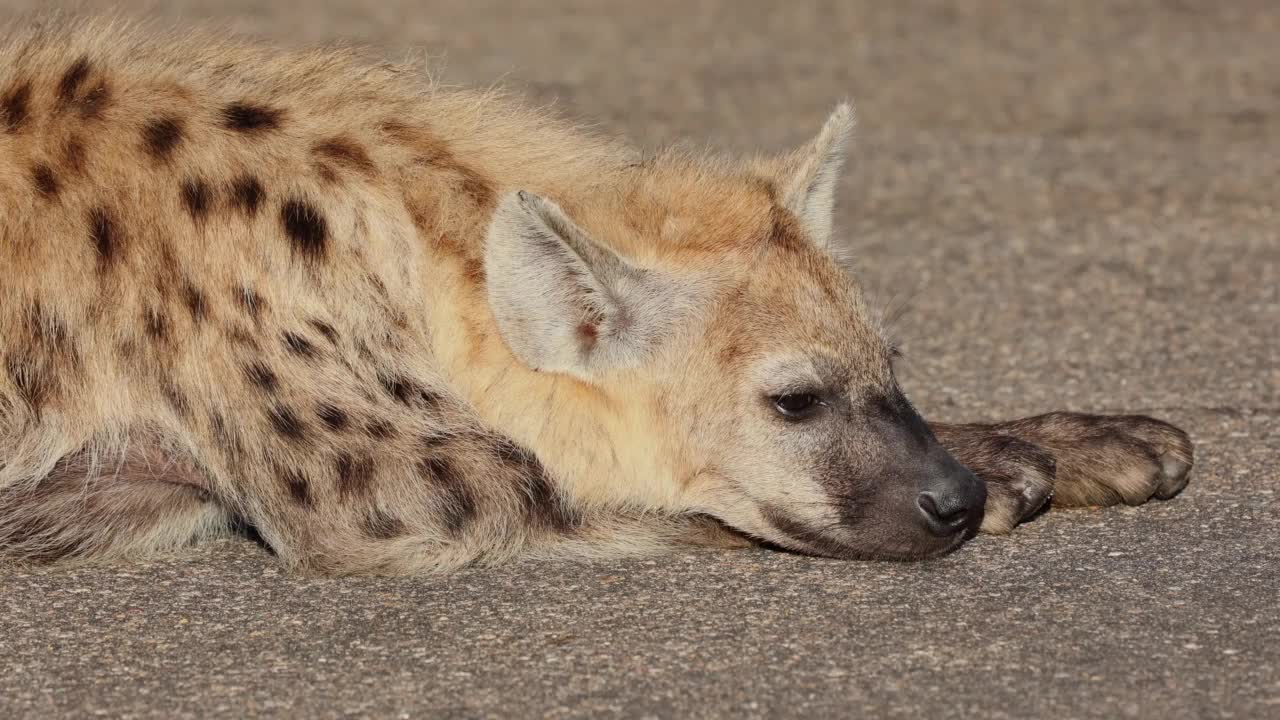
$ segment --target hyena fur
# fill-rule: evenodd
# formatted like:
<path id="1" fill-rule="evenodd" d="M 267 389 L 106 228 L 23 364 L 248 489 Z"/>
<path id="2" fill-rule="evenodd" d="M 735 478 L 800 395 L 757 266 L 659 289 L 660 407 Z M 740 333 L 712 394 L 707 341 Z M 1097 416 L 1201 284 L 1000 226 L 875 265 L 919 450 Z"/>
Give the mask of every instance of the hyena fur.
<path id="1" fill-rule="evenodd" d="M 918 416 L 894 380 L 891 350 L 851 276 L 833 258 L 832 204 L 852 115 L 840 105 L 812 143 L 782 156 L 730 161 L 683 151 L 649 158 L 496 93 L 441 88 L 409 68 L 365 63 L 348 50 L 288 52 L 203 35 L 165 36 L 102 21 L 21 29 L 4 41 L 0 60 L 0 555 L 21 560 L 135 558 L 251 527 L 290 569 L 328 573 L 434 572 L 513 557 L 605 557 L 651 553 L 684 543 L 736 546 L 762 542 L 805 553 L 850 558 L 923 558 L 952 550 L 978 530 L 1003 533 L 1045 504 L 1133 504 L 1174 495 L 1184 487 L 1193 456 L 1186 433 L 1153 418 L 1057 413 L 995 425 L 928 425 Z"/>

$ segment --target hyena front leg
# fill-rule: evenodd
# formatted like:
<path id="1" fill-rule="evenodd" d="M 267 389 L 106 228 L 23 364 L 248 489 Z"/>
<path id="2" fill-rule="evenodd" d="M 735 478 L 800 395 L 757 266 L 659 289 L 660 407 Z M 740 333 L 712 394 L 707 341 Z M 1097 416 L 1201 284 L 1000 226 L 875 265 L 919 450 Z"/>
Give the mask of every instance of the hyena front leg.
<path id="1" fill-rule="evenodd" d="M 286 566 L 303 573 L 335 575 L 364 574 L 401 575 L 449 571 L 469 565 L 492 564 L 511 559 L 605 559 L 654 555 L 684 545 L 740 547 L 748 543 L 707 518 L 577 505 L 560 490 L 557 482 L 531 452 L 505 438 L 477 429 L 460 428 L 435 436 L 421 436 L 411 441 L 383 440 L 381 455 L 342 451 L 336 456 L 293 457 L 289 467 L 240 467 L 241 513 Z"/>
<path id="2" fill-rule="evenodd" d="M 943 446 L 988 484 L 988 502 L 982 531 L 1003 534 L 1051 500 L 1061 506 L 1110 505 L 1122 502 L 1135 506 L 1154 498 L 1165 500 L 1175 496 L 1186 486 L 1193 460 L 1193 447 L 1186 433 L 1167 423 L 1140 415 L 1095 415 L 1066 412 L 1057 412 L 1006 422 L 987 424 L 933 424 L 933 428 Z"/>

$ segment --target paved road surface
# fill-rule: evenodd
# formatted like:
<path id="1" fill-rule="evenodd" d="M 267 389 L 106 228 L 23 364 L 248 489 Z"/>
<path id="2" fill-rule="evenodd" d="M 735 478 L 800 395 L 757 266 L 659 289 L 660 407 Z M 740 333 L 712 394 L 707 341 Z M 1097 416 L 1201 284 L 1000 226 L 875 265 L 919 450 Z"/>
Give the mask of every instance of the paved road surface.
<path id="1" fill-rule="evenodd" d="M 285 577 L 255 545 L 227 543 L 157 564 L 66 571 L 0 567 L 0 717 L 182 717 L 299 716 L 732 717 L 1280 717 L 1280 339 L 1280 7 L 1271 2 L 766 2 L 757 0 L 509 3 L 190 0 L 156 5 L 166 20 L 218 19 L 239 30 L 297 43 L 343 38 L 370 43 L 386 56 L 428 58 L 452 82 L 507 82 L 651 145 L 687 136 L 731 149 L 781 148 L 807 137 L 841 96 L 858 102 L 860 134 L 840 200 L 839 223 L 858 250 L 860 276 L 882 302 L 911 305 L 899 328 L 909 359 L 908 390 L 928 415 L 949 419 L 1000 418 L 1058 408 L 1148 411 L 1189 427 L 1198 447 L 1194 480 L 1183 498 L 1149 507 L 1051 513 L 1007 538 L 982 538 L 951 557 L 919 565 L 851 564 L 764 552 L 690 553 L 656 561 L 469 571 L 448 579 L 313 580 Z M 15 12 L 41 4 L 6 2 Z"/>

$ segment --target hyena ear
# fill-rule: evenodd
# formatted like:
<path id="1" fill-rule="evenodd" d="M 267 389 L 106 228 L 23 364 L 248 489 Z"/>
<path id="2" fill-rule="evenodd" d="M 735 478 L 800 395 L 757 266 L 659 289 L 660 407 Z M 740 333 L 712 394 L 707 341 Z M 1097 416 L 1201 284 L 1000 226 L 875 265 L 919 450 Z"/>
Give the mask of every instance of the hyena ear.
<path id="1" fill-rule="evenodd" d="M 846 144 L 854 126 L 853 108 L 847 103 L 840 103 L 832 113 L 817 136 L 804 146 L 783 159 L 777 172 L 777 177 L 783 205 L 795 214 L 815 242 L 824 247 L 829 247 L 832 231 L 835 190 L 844 161 Z"/>
<path id="2" fill-rule="evenodd" d="M 652 271 L 636 267 L 587 235 L 555 203 L 524 191 L 506 195 L 497 207 L 486 238 L 485 263 L 488 300 L 502 338 L 517 357 L 532 370 L 564 373 L 590 382 L 604 371 L 637 366 L 654 350 L 673 321 L 674 283 Z"/>

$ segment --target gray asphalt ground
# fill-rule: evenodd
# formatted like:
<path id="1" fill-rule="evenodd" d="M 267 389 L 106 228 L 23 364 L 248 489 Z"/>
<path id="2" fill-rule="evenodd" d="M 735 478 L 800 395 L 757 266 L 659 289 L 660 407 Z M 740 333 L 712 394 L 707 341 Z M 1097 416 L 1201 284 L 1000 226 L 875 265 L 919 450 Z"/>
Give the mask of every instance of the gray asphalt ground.
<path id="1" fill-rule="evenodd" d="M 780 149 L 809 136 L 840 97 L 856 101 L 861 127 L 840 197 L 839 224 L 856 249 L 860 277 L 881 303 L 911 308 L 897 325 L 908 357 L 907 390 L 929 416 L 950 420 L 1004 418 L 1060 408 L 1151 413 L 1188 427 L 1198 447 L 1193 482 L 1181 498 L 1144 507 L 1051 512 L 1008 537 L 979 539 L 948 558 L 921 564 L 842 563 L 762 551 L 693 552 L 651 561 L 473 570 L 445 579 L 299 579 L 286 576 L 253 544 L 228 542 L 153 564 L 70 570 L 0 566 L 0 716 L 263 717 L 544 717 L 1278 718 L 1280 710 L 1280 339 L 1280 6 L 1272 2 L 693 2 L 481 2 L 192 0 L 151 6 L 154 16 L 184 22 L 214 18 L 240 30 L 294 44 L 342 38 L 370 44 L 388 57 L 428 57 L 449 81 L 487 84 L 498 79 L 650 146 L 685 137 L 735 150 Z"/>

